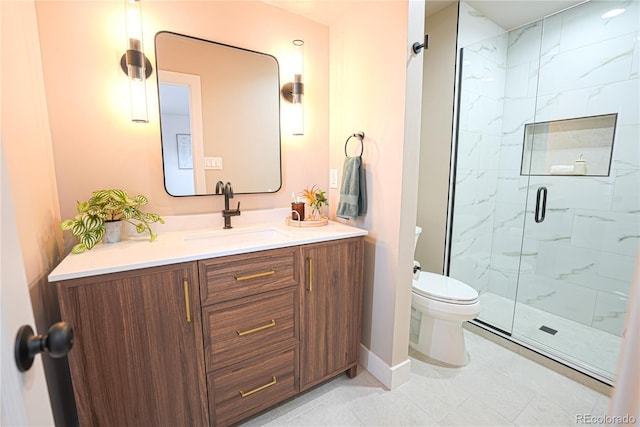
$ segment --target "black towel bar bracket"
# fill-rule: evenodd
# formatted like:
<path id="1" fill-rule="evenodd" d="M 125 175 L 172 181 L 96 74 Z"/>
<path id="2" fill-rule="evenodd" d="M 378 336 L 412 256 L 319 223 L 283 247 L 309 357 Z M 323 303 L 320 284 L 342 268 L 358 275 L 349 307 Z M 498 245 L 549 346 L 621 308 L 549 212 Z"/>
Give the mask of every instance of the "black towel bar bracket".
<path id="1" fill-rule="evenodd" d="M 412 49 L 413 53 L 417 55 L 417 54 L 421 52 L 422 49 L 429 49 L 429 35 L 425 34 L 423 43 L 416 42 L 412 45 Z"/>
<path id="2" fill-rule="evenodd" d="M 347 148 L 349 140 L 354 137 L 359 139 L 361 144 L 361 151 L 359 155 L 360 156 L 362 156 L 364 149 L 364 143 L 363 143 L 365 135 L 364 132 L 359 132 L 353 134 L 349 136 L 345 142 L 345 157 L 350 157 L 348 155 Z"/>

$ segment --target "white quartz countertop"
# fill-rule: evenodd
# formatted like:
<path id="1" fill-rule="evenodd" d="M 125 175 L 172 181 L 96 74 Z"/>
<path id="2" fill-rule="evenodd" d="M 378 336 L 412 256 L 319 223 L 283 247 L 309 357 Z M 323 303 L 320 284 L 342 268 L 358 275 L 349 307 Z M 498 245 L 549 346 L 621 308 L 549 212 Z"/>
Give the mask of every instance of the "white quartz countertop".
<path id="1" fill-rule="evenodd" d="M 224 230 L 221 214 L 188 215 L 171 217 L 165 217 L 165 224 L 152 224 L 152 229 L 159 235 L 154 242 L 149 242 L 147 234 L 126 238 L 115 244 L 98 244 L 92 250 L 76 255 L 69 254 L 47 277 L 51 282 L 177 263 L 244 253 L 367 235 L 367 230 L 362 229 L 332 221 L 328 225 L 316 227 L 296 227 L 287 225 L 286 220 L 288 209 L 274 209 L 274 210 L 242 212 L 241 216 L 232 218 L 232 229 Z"/>

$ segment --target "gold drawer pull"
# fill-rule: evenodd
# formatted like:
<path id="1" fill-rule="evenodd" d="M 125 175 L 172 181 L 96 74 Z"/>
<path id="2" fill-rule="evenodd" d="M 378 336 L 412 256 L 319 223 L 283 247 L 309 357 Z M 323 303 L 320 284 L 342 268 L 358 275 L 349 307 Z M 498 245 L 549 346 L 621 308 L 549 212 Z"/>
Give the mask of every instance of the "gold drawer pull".
<path id="1" fill-rule="evenodd" d="M 240 336 L 247 335 L 252 333 L 272 327 L 274 327 L 276 324 L 275 320 L 272 319 L 268 324 L 244 331 L 236 331 L 239 337 Z"/>
<path id="2" fill-rule="evenodd" d="M 253 274 L 252 275 L 240 276 L 234 276 L 234 277 L 237 281 L 241 281 L 246 280 L 257 278 L 271 275 L 275 274 L 275 270 L 271 269 L 271 270 L 265 272 Z"/>
<path id="3" fill-rule="evenodd" d="M 241 389 L 239 392 L 242 398 L 246 397 L 274 385 L 277 383 L 276 377 L 272 375 L 272 380 L 268 383 L 261 386 L 255 389 L 251 390 L 247 392 L 243 392 Z"/>
<path id="4" fill-rule="evenodd" d="M 313 262 L 312 258 L 308 258 L 309 272 L 309 284 L 308 291 L 311 292 L 312 292 L 313 288 Z"/>
<path id="5" fill-rule="evenodd" d="M 184 295 L 185 301 L 185 309 L 186 319 L 187 323 L 191 323 L 191 314 L 189 296 L 189 284 L 187 280 L 183 280 Z"/>

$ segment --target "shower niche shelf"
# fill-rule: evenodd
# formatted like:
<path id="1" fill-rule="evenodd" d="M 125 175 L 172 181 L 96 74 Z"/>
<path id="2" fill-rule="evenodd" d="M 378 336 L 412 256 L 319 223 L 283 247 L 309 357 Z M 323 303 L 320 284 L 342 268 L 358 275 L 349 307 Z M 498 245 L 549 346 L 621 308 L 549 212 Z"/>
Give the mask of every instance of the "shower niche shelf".
<path id="1" fill-rule="evenodd" d="M 617 114 L 618 113 L 526 124 L 524 130 L 524 136 L 521 166 L 521 175 L 544 176 L 549 175 L 580 176 L 608 176 L 610 172 Z"/>

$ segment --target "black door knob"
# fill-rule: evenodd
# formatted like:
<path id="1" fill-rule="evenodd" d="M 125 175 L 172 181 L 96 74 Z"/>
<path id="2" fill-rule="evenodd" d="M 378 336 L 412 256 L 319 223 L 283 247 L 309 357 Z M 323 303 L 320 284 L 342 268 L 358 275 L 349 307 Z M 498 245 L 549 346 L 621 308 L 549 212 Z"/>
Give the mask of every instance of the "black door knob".
<path id="1" fill-rule="evenodd" d="M 72 327 L 66 322 L 58 322 L 50 327 L 46 335 L 34 335 L 33 329 L 28 325 L 23 325 L 19 330 L 16 336 L 15 347 L 14 351 L 16 364 L 20 372 L 25 372 L 32 366 L 35 356 L 42 352 L 48 353 L 51 357 L 56 358 L 65 356 L 72 348 L 74 336 Z"/>

